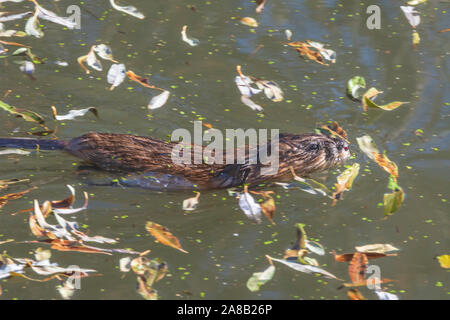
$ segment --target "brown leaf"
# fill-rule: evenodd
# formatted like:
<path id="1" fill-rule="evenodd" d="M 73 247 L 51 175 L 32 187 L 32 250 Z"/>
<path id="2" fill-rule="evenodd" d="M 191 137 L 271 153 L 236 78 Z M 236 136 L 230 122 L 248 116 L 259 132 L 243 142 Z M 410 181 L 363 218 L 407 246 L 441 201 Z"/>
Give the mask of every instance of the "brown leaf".
<path id="1" fill-rule="evenodd" d="M 359 253 L 354 253 L 353 257 L 350 263 L 348 270 L 350 278 L 353 284 L 354 283 L 358 283 L 364 280 L 365 275 L 368 263 L 368 259 L 366 255 L 363 253 L 361 253 L 357 252 Z"/>
<path id="2" fill-rule="evenodd" d="M 352 260 L 354 255 L 354 253 L 336 254 L 336 252 L 334 250 L 330 252 L 333 254 L 335 261 L 342 262 L 347 262 Z M 397 254 L 395 253 L 391 254 L 379 253 L 365 253 L 366 257 L 367 255 L 368 260 L 385 257 L 388 256 L 397 256 Z"/>
<path id="3" fill-rule="evenodd" d="M 348 294 L 348 298 L 349 296 L 350 300 L 368 300 L 356 289 L 349 289 Z"/>
<path id="4" fill-rule="evenodd" d="M 133 72 L 133 71 L 130 70 L 126 72 L 126 74 L 131 81 L 133 81 L 137 82 L 143 86 L 149 88 L 154 89 L 163 90 L 163 89 L 155 87 L 154 85 L 150 85 L 149 80 L 148 78 L 145 78 L 138 75 Z"/>
<path id="5" fill-rule="evenodd" d="M 22 197 L 26 194 L 35 189 L 37 189 L 37 187 L 33 187 L 21 192 L 7 194 L 3 196 L 0 197 L 0 208 L 1 208 L 7 204 L 9 200 L 14 200 L 18 199 Z"/>
<path id="6" fill-rule="evenodd" d="M 160 242 L 161 244 L 169 246 L 174 248 L 184 253 L 189 253 L 183 249 L 182 248 L 180 243 L 178 239 L 171 233 L 170 233 L 168 229 L 163 226 L 160 225 L 149 221 L 146 225 L 146 230 Z"/>
<path id="7" fill-rule="evenodd" d="M 399 175 L 398 173 L 398 169 L 397 165 L 388 158 L 385 154 L 381 154 L 373 153 L 374 157 L 374 159 L 377 163 L 379 165 L 386 171 L 391 174 L 394 179 L 395 183 L 396 182 Z"/>

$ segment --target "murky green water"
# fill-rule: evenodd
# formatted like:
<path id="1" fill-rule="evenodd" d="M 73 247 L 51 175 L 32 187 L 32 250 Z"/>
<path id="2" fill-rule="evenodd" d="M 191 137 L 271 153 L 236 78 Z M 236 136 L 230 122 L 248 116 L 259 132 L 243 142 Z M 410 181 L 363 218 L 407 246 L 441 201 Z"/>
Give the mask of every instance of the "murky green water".
<path id="1" fill-rule="evenodd" d="M 223 191 L 203 192 L 197 210 L 185 214 L 181 207 L 182 201 L 194 194 L 190 192 L 164 193 L 132 188 L 96 187 L 86 185 L 76 174 L 78 160 L 61 152 L 43 152 L 26 156 L 0 156 L 0 179 L 27 178 L 40 187 L 22 199 L 12 201 L 1 210 L 0 241 L 15 239 L 13 243 L 0 244 L 0 249 L 15 257 L 30 257 L 39 244 L 24 244 L 18 242 L 36 239 L 29 230 L 27 213 L 11 216 L 13 212 L 30 208 L 33 200 L 61 199 L 67 196 L 66 183 L 75 186 L 79 194 L 84 190 L 91 194 L 88 210 L 73 216 L 91 234 L 121 239 L 116 248 L 131 248 L 138 251 L 152 250 L 150 257 L 159 257 L 168 263 L 169 274 L 154 286 L 162 299 L 347 299 L 347 289 L 337 290 L 341 282 L 300 273 L 278 264 L 274 279 L 253 294 L 244 285 L 251 275 L 267 268 L 266 254 L 280 258 L 295 239 L 295 223 L 304 223 L 309 236 L 324 245 L 328 254 L 315 257 L 326 270 L 348 281 L 347 264 L 335 262 L 329 251 L 352 252 L 355 246 L 374 243 L 390 243 L 399 248 L 398 256 L 370 261 L 381 267 L 382 277 L 397 280 L 382 287 L 404 299 L 448 299 L 449 272 L 440 267 L 435 256 L 449 253 L 448 179 L 449 149 L 449 33 L 437 32 L 448 27 L 448 3 L 432 0 L 418 7 L 423 19 L 418 29 L 422 41 L 416 50 L 412 50 L 411 29 L 399 7 L 401 1 L 382 1 L 382 30 L 367 30 L 365 12 L 371 1 L 269 1 L 260 16 L 254 12 L 255 2 L 234 0 L 186 1 L 164 0 L 157 1 L 129 0 L 148 17 L 141 21 L 111 9 L 108 1 L 57 1 L 42 1 L 41 5 L 63 15 L 67 6 L 77 3 L 82 9 L 81 31 L 70 31 L 43 20 L 45 38 L 17 38 L 13 40 L 31 45 L 35 54 L 49 59 L 46 64 L 37 66 L 35 82 L 21 74 L 12 57 L 0 60 L 0 91 L 14 90 L 5 102 L 44 114 L 50 129 L 57 125 L 57 138 L 68 139 L 90 131 L 129 133 L 165 138 L 177 127 L 193 129 L 192 121 L 201 119 L 217 128 L 278 128 L 283 132 L 296 133 L 311 132 L 318 125 L 333 119 L 347 130 L 355 160 L 361 164 L 361 172 L 353 187 L 335 207 L 331 207 L 331 200 L 296 190 L 273 189 L 277 197 L 274 227 L 265 220 L 260 226 L 251 223 L 239 208 L 237 200 Z M 98 270 L 103 276 L 82 279 L 82 289 L 75 292 L 74 299 L 141 299 L 136 290 L 136 275 L 117 270 L 121 253 L 110 256 L 52 250 L 52 260 L 62 266 L 75 265 Z M 85 75 L 75 60 L 96 43 L 110 43 L 116 59 L 138 74 L 148 76 L 152 84 L 172 91 L 168 104 L 149 115 L 145 106 L 155 92 L 128 80 L 111 93 L 105 75 L 111 63 L 102 60 L 105 71 Z M 387 192 L 388 175 L 358 149 L 355 138 L 368 133 L 399 167 L 399 183 L 407 193 L 403 208 L 383 221 L 383 194 Z M 241 64 L 245 73 L 274 80 L 284 89 L 286 97 L 285 102 L 273 103 L 259 96 L 254 99 L 264 107 L 264 117 L 241 104 L 234 81 L 236 64 Z M 363 114 L 360 105 L 345 97 L 346 81 L 356 75 L 364 76 L 369 85 L 384 91 L 378 102 L 405 101 L 411 102 L 391 112 L 373 110 Z M 38 284 L 18 277 L 0 281 L 3 292 L 1 299 L 60 299 L 56 280 Z M 294 49 L 283 45 L 285 28 L 293 31 L 293 40 L 313 40 L 326 43 L 337 52 L 337 62 L 328 67 L 300 58 Z M 145 221 L 153 221 L 169 228 L 189 254 L 185 254 L 155 242 L 145 229 Z M 34 125 L 0 111 L 0 136 L 24 136 Z M 98 120 L 91 115 L 56 124 L 51 118 L 51 104 L 61 112 L 95 106 L 101 115 Z M 192 47 L 181 41 L 182 25 L 188 25 L 188 35 L 200 40 L 200 46 Z M 254 30 L 237 22 L 236 16 L 257 18 L 260 26 Z M 19 10 L 26 4 L 6 3 L 8 11 Z M 338 170 L 329 174 L 325 183 L 331 188 Z M 7 23 L 8 28 L 23 29 L 23 22 Z M 23 191 L 26 185 L 15 185 L 5 192 Z M 66 68 L 51 63 L 59 59 L 70 63 Z M 367 288 L 360 291 L 368 298 L 377 298 Z M 423 129 L 423 138 L 414 133 L 416 129 Z"/>

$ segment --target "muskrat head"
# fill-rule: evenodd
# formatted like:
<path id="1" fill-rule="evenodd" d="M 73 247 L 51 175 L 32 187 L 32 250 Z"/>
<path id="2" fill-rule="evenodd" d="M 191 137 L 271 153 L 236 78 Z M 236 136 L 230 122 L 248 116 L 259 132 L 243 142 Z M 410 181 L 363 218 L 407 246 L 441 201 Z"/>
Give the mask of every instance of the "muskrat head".
<path id="1" fill-rule="evenodd" d="M 307 134 L 305 135 L 293 136 L 288 143 L 290 148 L 296 155 L 292 157 L 293 163 L 292 164 L 295 170 L 299 173 L 302 171 L 306 174 L 331 168 L 342 163 L 350 157 L 349 145 L 348 142 L 343 139 L 330 137 L 322 134 Z"/>

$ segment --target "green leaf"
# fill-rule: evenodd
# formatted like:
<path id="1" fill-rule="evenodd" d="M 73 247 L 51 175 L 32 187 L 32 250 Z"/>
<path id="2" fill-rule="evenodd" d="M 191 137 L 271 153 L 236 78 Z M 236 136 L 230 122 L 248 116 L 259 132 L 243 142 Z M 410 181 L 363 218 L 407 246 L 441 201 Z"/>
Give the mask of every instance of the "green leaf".
<path id="1" fill-rule="evenodd" d="M 24 109 L 18 109 L 14 107 L 7 104 L 0 100 L 0 108 L 12 114 L 22 117 L 24 120 L 32 122 L 36 122 L 40 124 L 44 124 L 44 120 L 43 117 L 36 113 L 32 111 Z"/>
<path id="2" fill-rule="evenodd" d="M 274 275 L 276 270 L 275 266 L 271 265 L 265 271 L 256 273 L 253 273 L 252 277 L 247 281 L 247 288 L 252 292 L 254 292 L 259 291 L 260 287 L 272 279 Z"/>
<path id="3" fill-rule="evenodd" d="M 360 88 L 364 88 L 366 87 L 366 83 L 364 78 L 360 76 L 355 76 L 348 81 L 347 86 L 347 94 L 353 99 L 358 100 L 360 97 L 361 96 L 357 94 L 357 92 Z"/>
<path id="4" fill-rule="evenodd" d="M 401 105 L 409 103 L 410 102 L 407 102 L 395 101 L 385 105 L 380 106 L 375 103 L 367 97 L 365 95 L 364 100 L 365 104 L 369 107 L 373 108 L 377 108 L 382 109 L 386 111 L 391 111 L 401 106 Z"/>
<path id="5" fill-rule="evenodd" d="M 392 193 L 388 194 L 384 194 L 384 214 L 385 216 L 389 216 L 396 212 L 401 206 L 404 200 L 404 194 L 403 189 L 399 186 L 397 185 L 398 189 L 397 187 Z"/>

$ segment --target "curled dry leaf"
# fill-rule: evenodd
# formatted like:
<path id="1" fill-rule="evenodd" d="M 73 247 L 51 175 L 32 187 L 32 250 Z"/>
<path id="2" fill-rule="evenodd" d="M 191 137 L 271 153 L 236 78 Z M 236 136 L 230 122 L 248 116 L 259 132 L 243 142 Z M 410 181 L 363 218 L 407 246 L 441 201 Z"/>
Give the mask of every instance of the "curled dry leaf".
<path id="1" fill-rule="evenodd" d="M 194 197 L 187 199 L 186 198 L 183 202 L 183 210 L 187 211 L 191 211 L 195 210 L 199 202 L 198 200 L 200 196 L 200 192 L 197 192 L 197 195 Z"/>
<path id="2" fill-rule="evenodd" d="M 413 28 L 416 28 L 420 23 L 420 19 L 421 21 L 419 14 L 414 7 L 410 6 L 400 6 L 400 7 L 408 21 Z"/>
<path id="3" fill-rule="evenodd" d="M 364 280 L 367 268 L 368 263 L 368 259 L 366 255 L 364 253 L 356 252 L 358 253 L 354 253 L 351 262 L 350 262 L 348 270 L 350 278 L 353 284 L 362 282 Z"/>
<path id="4" fill-rule="evenodd" d="M 94 50 L 100 58 L 111 61 L 114 63 L 118 63 L 113 57 L 112 50 L 110 46 L 103 44 L 98 44 L 100 45 L 95 45 L 93 48 Z"/>
<path id="5" fill-rule="evenodd" d="M 265 284 L 272 279 L 275 273 L 276 269 L 274 265 L 270 265 L 267 269 L 262 272 L 253 273 L 252 277 L 248 280 L 246 284 L 248 289 L 252 292 L 256 292 L 259 291 L 260 287 Z"/>
<path id="6" fill-rule="evenodd" d="M 398 251 L 399 249 L 395 247 L 390 244 L 368 244 L 370 245 L 359 246 L 355 247 L 356 251 L 364 253 L 384 253 L 394 251 Z"/>
<path id="7" fill-rule="evenodd" d="M 0 197 L 0 208 L 1 208 L 6 205 L 9 201 L 18 199 L 22 197 L 26 194 L 33 190 L 37 189 L 37 187 L 33 187 L 24 191 L 15 193 L 11 193 L 4 195 Z"/>
<path id="8" fill-rule="evenodd" d="M 199 44 L 199 40 L 194 38 L 191 38 L 187 37 L 186 31 L 187 29 L 187 25 L 184 25 L 181 32 L 182 38 L 183 41 L 187 43 L 191 46 L 197 46 Z"/>
<path id="9" fill-rule="evenodd" d="M 241 102 L 252 109 L 253 110 L 259 112 L 263 111 L 263 108 L 259 105 L 252 101 L 251 99 L 246 96 L 242 95 L 241 98 Z"/>
<path id="10" fill-rule="evenodd" d="M 0 100 L 0 109 L 2 109 L 14 115 L 21 117 L 26 121 L 35 122 L 42 125 L 44 124 L 44 118 L 40 115 L 32 111 L 24 109 L 17 108 L 9 105 Z"/>
<path id="11" fill-rule="evenodd" d="M 69 120 L 73 120 L 77 117 L 85 116 L 88 112 L 92 112 L 98 119 L 98 111 L 95 107 L 91 107 L 83 109 L 77 110 L 70 110 L 68 114 L 64 115 L 58 115 L 56 109 L 53 105 L 51 108 L 54 119 L 60 121 Z"/>
<path id="12" fill-rule="evenodd" d="M 39 25 L 38 16 L 39 12 L 40 11 L 36 10 L 33 16 L 29 18 L 25 26 L 25 31 L 27 35 L 37 37 L 35 38 L 40 38 L 44 36 L 44 34 L 40 28 L 40 23 Z"/>
<path id="13" fill-rule="evenodd" d="M 252 27 L 258 27 L 258 23 L 254 18 L 248 17 L 244 17 L 239 19 L 242 24 Z"/>
<path id="14" fill-rule="evenodd" d="M 394 294 L 386 292 L 379 290 L 375 290 L 375 292 L 380 300 L 399 300 L 398 296 Z"/>
<path id="15" fill-rule="evenodd" d="M 90 74 L 90 70 L 83 64 L 85 63 L 89 66 L 95 70 L 100 71 L 104 70 L 101 63 L 97 58 L 94 50 L 96 46 L 92 46 L 88 54 L 84 56 L 79 57 L 77 60 L 79 64 L 82 68 L 87 74 Z"/>
<path id="16" fill-rule="evenodd" d="M 168 229 L 163 226 L 160 225 L 149 221 L 149 222 L 146 223 L 146 230 L 162 244 L 168 246 L 172 247 L 184 253 L 189 253 L 183 249 L 182 248 L 180 243 L 178 239 L 171 233 L 170 233 Z"/>
<path id="17" fill-rule="evenodd" d="M 110 68 L 108 72 L 107 79 L 108 83 L 111 84 L 110 91 L 115 90 L 113 89 L 117 87 L 125 80 L 126 74 L 126 69 L 124 64 L 113 64 Z"/>
<path id="18" fill-rule="evenodd" d="M 150 101 L 148 105 L 148 109 L 153 110 L 161 107 L 166 103 L 170 96 L 170 92 L 166 90 L 165 90 L 160 94 L 158 95 L 153 97 Z"/>
<path id="19" fill-rule="evenodd" d="M 266 96 L 266 97 L 275 102 L 278 102 L 283 101 L 284 97 L 284 93 L 283 92 L 277 83 L 273 81 L 270 81 L 257 79 L 254 81 L 258 88 L 263 90 Z"/>
<path id="20" fill-rule="evenodd" d="M 327 278 L 339 280 L 336 276 L 332 274 L 321 268 L 315 266 L 309 265 L 305 265 L 293 262 L 283 260 L 274 258 L 269 256 L 265 256 L 269 259 L 283 264 L 297 271 L 298 271 L 310 274 L 316 273 L 324 276 Z"/>
<path id="21" fill-rule="evenodd" d="M 378 154 L 380 153 L 375 143 L 371 137 L 367 135 L 357 138 L 356 139 L 359 147 L 369 158 L 375 161 L 375 157 L 374 154 Z"/>
<path id="22" fill-rule="evenodd" d="M 139 12 L 137 8 L 133 6 L 120 6 L 116 4 L 114 0 L 110 0 L 110 3 L 112 7 L 116 10 L 120 11 L 137 18 L 140 19 L 145 19 L 145 15 L 140 12 Z"/>
<path id="23" fill-rule="evenodd" d="M 334 257 L 335 261 L 342 262 L 347 262 L 352 260 L 354 255 L 354 253 L 337 254 L 333 249 L 331 252 Z M 392 254 L 380 253 L 367 252 L 365 253 L 364 253 L 368 259 L 368 260 L 386 257 L 387 256 L 397 256 L 396 252 Z"/>
<path id="24" fill-rule="evenodd" d="M 285 33 L 286 39 L 289 41 L 291 41 L 292 37 L 293 34 L 291 30 L 287 29 L 286 28 Z"/>
<path id="25" fill-rule="evenodd" d="M 343 192 L 350 190 L 351 190 L 354 179 L 358 176 L 360 167 L 359 163 L 354 163 L 351 167 L 347 169 L 337 177 L 336 190 L 333 194 L 332 197 L 333 197 L 333 201 L 332 206 L 336 205 L 337 201 L 341 199 L 342 197 Z"/>
<path id="26" fill-rule="evenodd" d="M 250 97 L 261 92 L 262 90 L 251 87 L 251 84 L 253 84 L 253 80 L 251 78 L 244 75 L 241 70 L 241 66 L 237 64 L 236 69 L 239 75 L 235 77 L 235 82 L 242 96 Z"/>
<path id="27" fill-rule="evenodd" d="M 394 178 L 394 181 L 396 181 L 399 175 L 398 172 L 398 168 L 396 164 L 392 161 L 384 154 L 375 153 L 373 154 L 375 162 L 380 166 Z"/>
<path id="28" fill-rule="evenodd" d="M 240 194 L 239 201 L 239 205 L 241 209 L 250 220 L 257 223 L 261 223 L 261 212 L 262 210 L 260 204 L 256 202 L 254 198 L 248 193 L 248 186 L 244 186 L 244 193 Z"/>
<path id="29" fill-rule="evenodd" d="M 375 99 L 378 94 L 383 93 L 383 91 L 378 91 L 376 88 L 372 87 L 369 89 L 363 94 L 362 99 L 362 106 L 365 113 L 368 109 L 368 106 L 367 101 L 369 101 L 373 103 L 373 99 Z"/>
<path id="30" fill-rule="evenodd" d="M 396 101 L 392 102 L 385 105 L 378 105 L 371 100 L 368 96 L 364 96 L 363 98 L 364 100 L 363 107 L 365 107 L 365 112 L 367 109 L 367 107 L 376 108 L 378 108 L 386 111 L 390 111 L 394 110 L 403 105 L 408 103 L 410 102 L 406 102 Z"/>
<path id="31" fill-rule="evenodd" d="M 352 300 L 367 300 L 360 292 L 359 290 L 355 289 L 349 289 L 348 294 L 349 299 Z"/>

